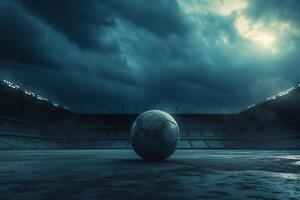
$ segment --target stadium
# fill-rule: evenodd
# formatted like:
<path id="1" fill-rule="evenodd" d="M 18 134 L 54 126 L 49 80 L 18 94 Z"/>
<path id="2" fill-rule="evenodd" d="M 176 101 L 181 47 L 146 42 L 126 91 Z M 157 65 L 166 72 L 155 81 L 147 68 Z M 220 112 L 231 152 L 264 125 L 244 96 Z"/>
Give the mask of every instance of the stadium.
<path id="1" fill-rule="evenodd" d="M 1 144 L 0 148 L 3 150 L 48 149 L 130 149 L 129 134 L 132 123 L 138 114 L 84 114 L 74 113 L 66 107 L 60 105 L 25 89 L 22 89 L 8 81 L 4 80 L 1 86 L 2 101 L 1 102 Z M 295 86 L 269 98 L 266 101 L 254 106 L 253 105 L 241 112 L 236 114 L 180 114 L 174 115 L 179 124 L 181 131 L 181 139 L 178 145 L 178 149 L 296 149 L 300 149 L 300 136 L 299 131 L 300 111 L 300 86 Z"/>
<path id="2" fill-rule="evenodd" d="M 175 155 L 163 163 L 148 163 L 141 160 L 133 153 L 129 139 L 130 128 L 137 114 L 85 114 L 75 113 L 66 107 L 60 105 L 10 82 L 5 80 L 1 85 L 1 124 L 0 138 L 2 183 L 9 185 L 2 194 L 4 198 L 17 197 L 23 199 L 53 198 L 58 194 L 61 199 L 119 198 L 121 192 L 124 199 L 156 198 L 193 199 L 198 198 L 213 199 L 218 198 L 229 199 L 233 197 L 244 198 L 259 198 L 265 196 L 277 198 L 285 198 L 287 191 L 294 190 L 290 197 L 297 199 L 299 193 L 297 172 L 300 160 L 296 150 L 300 148 L 299 122 L 300 98 L 300 86 L 293 87 L 269 98 L 265 101 L 236 114 L 181 114 L 173 115 L 179 124 L 181 136 Z M 262 190 L 250 188 L 259 183 Z M 6 171 L 13 166 L 18 166 L 15 171 Z M 17 196 L 13 193 L 23 187 Z M 67 180 L 72 180 L 66 185 L 61 187 Z M 9 182 L 12 177 L 17 181 Z M 289 185 L 284 185 L 284 181 L 288 181 Z M 148 185 L 138 185 L 144 182 Z"/>

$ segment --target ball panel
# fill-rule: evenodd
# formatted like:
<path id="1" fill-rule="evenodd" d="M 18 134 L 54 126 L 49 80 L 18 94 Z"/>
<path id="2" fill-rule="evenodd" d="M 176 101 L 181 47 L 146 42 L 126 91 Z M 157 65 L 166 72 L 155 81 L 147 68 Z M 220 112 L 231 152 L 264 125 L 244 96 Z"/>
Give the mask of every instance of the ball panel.
<path id="1" fill-rule="evenodd" d="M 143 129 L 151 131 L 160 130 L 162 128 L 165 121 L 164 120 L 160 115 L 152 114 L 144 116 L 142 116 L 142 125 Z"/>
<path id="2" fill-rule="evenodd" d="M 177 123 L 173 117 L 169 114 L 165 112 L 161 111 L 160 112 L 160 113 L 166 121 L 170 122 L 176 125 L 177 125 Z"/>
<path id="3" fill-rule="evenodd" d="M 163 136 L 165 141 L 167 144 L 171 144 L 175 142 L 176 142 L 177 138 L 178 140 L 179 135 L 179 131 L 178 127 L 174 124 L 169 122 L 166 122 L 164 127 L 162 136 Z"/>

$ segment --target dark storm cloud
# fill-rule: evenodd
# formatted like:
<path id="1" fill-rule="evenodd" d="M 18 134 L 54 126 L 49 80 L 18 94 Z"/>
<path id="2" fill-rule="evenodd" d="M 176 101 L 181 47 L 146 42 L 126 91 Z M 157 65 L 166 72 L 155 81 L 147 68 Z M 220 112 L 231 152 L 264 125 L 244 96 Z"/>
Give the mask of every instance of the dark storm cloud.
<path id="1" fill-rule="evenodd" d="M 123 1 L 115 0 L 105 0 L 100 3 L 106 5 L 117 14 L 122 18 L 126 19 L 138 26 L 142 27 L 158 35 L 165 36 L 171 34 L 175 34 L 182 35 L 188 31 L 188 27 L 187 23 L 184 18 L 180 12 L 178 5 L 176 1 L 170 0 L 155 0 L 150 2 L 148 1 L 141 1 L 121 0 Z"/>
<path id="2" fill-rule="evenodd" d="M 69 0 L 15 0 L 17 1 L 0 1 L 0 78 L 9 79 L 55 100 L 68 105 L 75 110 L 93 112 L 120 112 L 124 108 L 125 112 L 143 111 L 149 109 L 160 108 L 170 112 L 236 112 L 255 102 L 261 101 L 270 95 L 297 82 L 299 42 L 299 1 L 249 1 L 247 7 L 240 8 L 240 0 L 233 1 L 155 0 L 156 1 L 104 0 L 73 1 Z M 269 31 L 277 37 L 273 46 L 279 53 L 275 54 L 255 40 L 268 39 L 264 31 Z M 240 26 L 242 32 L 237 29 L 237 20 L 243 17 L 247 19 Z M 287 24 L 291 27 L 286 31 L 281 30 L 281 24 Z M 252 29 L 250 35 L 242 31 Z M 235 5 L 229 4 L 236 1 Z M 263 26 L 268 27 L 259 30 Z"/>
<path id="3" fill-rule="evenodd" d="M 52 60 L 48 57 L 47 52 L 42 48 L 43 44 L 42 35 L 44 34 L 34 18 L 32 18 L 26 14 L 22 8 L 18 4 L 14 5 L 13 3 L 9 2 L 2 1 L 0 4 L 0 22 L 1 26 L 0 37 L 0 58 L 1 60 L 17 62 L 23 62 L 31 64 L 42 64 L 47 63 L 48 65 L 52 65 Z"/>
<path id="4" fill-rule="evenodd" d="M 126 66 L 126 62 L 122 60 L 118 53 L 105 54 L 105 55 L 93 52 L 84 53 L 71 43 L 67 41 L 65 35 L 58 32 L 46 24 L 39 18 L 32 15 L 16 1 L 9 1 L 5 2 L 1 2 L 0 13 L 1 32 L 0 33 L 0 62 L 1 78 L 13 81 L 44 96 L 69 105 L 78 110 L 82 110 L 87 105 L 97 99 L 95 93 L 101 93 L 101 95 L 108 97 L 112 96 L 116 93 L 110 86 L 129 87 L 134 83 L 134 79 L 130 74 L 130 69 Z"/>
<path id="5" fill-rule="evenodd" d="M 106 33 L 105 28 L 115 26 L 115 14 L 127 20 L 152 32 L 159 35 L 167 35 L 171 33 L 180 34 L 186 32 L 187 26 L 180 16 L 178 9 L 178 5 L 171 0 L 159 1 L 152 1 L 150 6 L 149 2 L 141 1 L 129 1 L 107 0 L 98 1 L 96 0 L 88 0 L 90 1 L 80 0 L 75 2 L 71 0 L 56 0 L 58 1 L 48 0 L 39 1 L 33 0 L 24 0 L 23 3 L 29 11 L 45 20 L 49 24 L 65 34 L 70 40 L 76 43 L 83 48 L 92 48 L 104 51 L 113 51 L 117 50 L 117 46 L 115 42 L 109 41 L 105 36 Z"/>
<path id="6" fill-rule="evenodd" d="M 57 30 L 62 32 L 73 42 L 74 42 L 83 48 L 92 48 L 103 51 L 113 51 L 117 49 L 116 44 L 105 40 L 105 27 L 109 27 L 114 26 L 115 22 L 110 10 L 100 5 L 97 1 L 91 0 L 87 1 L 81 0 L 75 2 L 71 0 L 56 0 L 58 1 L 48 0 L 39 1 L 33 0 L 26 0 L 22 2 L 28 10 L 33 14 L 43 19 Z"/>

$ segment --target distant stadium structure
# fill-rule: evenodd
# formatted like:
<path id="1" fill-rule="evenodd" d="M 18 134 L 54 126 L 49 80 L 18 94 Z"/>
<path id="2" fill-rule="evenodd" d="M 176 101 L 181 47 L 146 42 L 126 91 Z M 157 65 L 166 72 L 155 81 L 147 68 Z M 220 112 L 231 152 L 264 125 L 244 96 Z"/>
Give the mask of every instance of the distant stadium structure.
<path id="1" fill-rule="evenodd" d="M 47 99 L 29 90 L 23 89 L 10 81 L 4 80 L 0 85 L 1 102 L 0 107 L 0 149 L 5 150 L 34 149 L 125 149 L 132 148 L 129 139 L 130 128 L 138 114 L 82 114 L 73 112 L 69 109 Z M 265 101 L 259 104 L 250 106 L 248 109 L 236 114 L 172 114 L 180 127 L 181 139 L 176 148 L 183 149 L 300 149 L 300 86 L 298 85 L 291 88 L 269 98 Z"/>
<path id="2" fill-rule="evenodd" d="M 26 89 L 21 88 L 20 86 L 11 82 L 7 80 L 3 80 L 0 84 L 1 100 L 0 109 L 0 114 L 5 115 L 13 116 L 17 118 L 23 118 L 27 120 L 32 117 L 35 118 L 39 118 L 44 115 L 46 121 L 48 117 L 56 117 L 65 116 L 72 113 L 68 107 L 59 105 L 57 102 L 51 101 L 41 95 Z"/>

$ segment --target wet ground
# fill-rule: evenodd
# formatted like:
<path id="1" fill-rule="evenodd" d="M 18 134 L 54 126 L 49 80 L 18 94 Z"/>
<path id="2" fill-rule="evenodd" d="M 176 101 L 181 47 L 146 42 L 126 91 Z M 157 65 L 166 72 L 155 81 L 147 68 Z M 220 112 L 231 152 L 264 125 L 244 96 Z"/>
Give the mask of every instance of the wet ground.
<path id="1" fill-rule="evenodd" d="M 140 200 L 145 199 L 291 199 L 300 200 L 300 151 L 272 151 L 204 150 L 179 150 L 168 160 L 164 162 L 145 162 L 141 160 L 130 150 L 53 150 L 49 151 L 0 151 L 0 199 L 28 199 L 32 200 L 39 199 L 134 199 Z"/>

